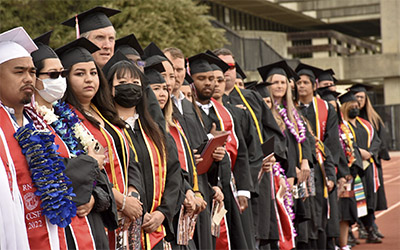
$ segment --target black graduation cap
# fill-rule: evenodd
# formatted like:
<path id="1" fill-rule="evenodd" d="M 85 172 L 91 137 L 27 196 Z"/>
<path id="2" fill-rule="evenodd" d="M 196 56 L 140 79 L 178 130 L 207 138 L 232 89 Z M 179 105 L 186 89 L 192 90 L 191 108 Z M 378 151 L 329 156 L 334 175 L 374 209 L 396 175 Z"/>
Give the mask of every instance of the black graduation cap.
<path id="1" fill-rule="evenodd" d="M 51 47 L 49 47 L 50 38 L 53 31 L 49 31 L 41 35 L 33 40 L 36 45 L 39 49 L 31 53 L 32 58 L 35 65 L 36 66 L 41 61 L 48 58 L 58 58 L 57 54 L 54 51 Z"/>
<path id="2" fill-rule="evenodd" d="M 159 47 L 153 42 L 151 42 L 144 50 L 143 59 L 144 57 L 147 66 L 151 66 L 151 65 L 155 64 L 165 61 L 171 62 L 168 59 Z"/>
<path id="3" fill-rule="evenodd" d="M 289 68 L 290 72 L 290 76 L 287 78 L 295 80 L 293 81 L 296 82 L 299 80 L 300 80 L 300 78 L 298 74 L 290 67 Z"/>
<path id="4" fill-rule="evenodd" d="M 288 78 L 291 74 L 290 67 L 286 62 L 286 61 L 283 60 L 278 62 L 267 65 L 257 68 L 257 69 L 263 80 L 264 81 L 266 81 L 268 77 L 275 74 L 279 74 L 284 76 Z"/>
<path id="5" fill-rule="evenodd" d="M 78 22 L 80 34 L 90 31 L 111 26 L 113 26 L 111 22 L 108 17 L 110 17 L 121 12 L 121 11 L 114 9 L 98 6 L 86 11 L 81 13 L 77 15 Z M 63 22 L 62 24 L 67 26 L 74 27 L 76 26 L 76 16 L 75 16 Z"/>
<path id="6" fill-rule="evenodd" d="M 328 101 L 332 101 L 336 100 L 340 93 L 339 93 L 335 91 L 331 91 L 329 88 L 331 87 L 329 86 L 321 88 L 319 88 L 317 90 L 317 92 L 323 100 Z"/>
<path id="7" fill-rule="evenodd" d="M 188 57 L 190 72 L 192 75 L 198 73 L 213 71 L 215 71 L 214 70 L 211 65 L 213 64 L 220 65 L 224 68 L 223 62 L 226 66 L 227 64 L 225 63 L 220 59 L 211 55 L 205 53 L 201 53 L 196 55 L 189 58 Z M 222 72 L 224 69 L 221 68 Z"/>
<path id="8" fill-rule="evenodd" d="M 363 84 L 360 83 L 353 85 L 349 88 L 346 89 L 354 93 L 362 92 L 366 92 L 372 90 L 373 88 L 374 87 L 370 86 Z"/>
<path id="9" fill-rule="evenodd" d="M 243 80 L 247 78 L 247 77 L 243 70 L 241 69 L 240 65 L 236 62 L 235 61 L 236 73 L 237 73 L 236 77 L 241 79 Z"/>
<path id="10" fill-rule="evenodd" d="M 102 70 L 104 74 L 107 78 L 108 80 L 108 74 L 112 66 L 121 61 L 126 61 L 130 63 L 132 62 L 119 50 L 114 53 L 114 54 L 104 66 L 102 69 Z"/>
<path id="11" fill-rule="evenodd" d="M 340 96 L 339 95 L 339 100 L 342 105 L 347 102 L 353 101 L 357 101 L 357 100 L 353 92 L 349 91 L 344 94 Z"/>
<path id="12" fill-rule="evenodd" d="M 125 55 L 133 54 L 134 55 L 141 56 L 145 53 L 144 52 L 139 42 L 133 33 L 129 35 L 124 37 L 117 40 L 116 39 L 115 46 L 115 51 L 119 50 L 120 51 Z"/>
<path id="13" fill-rule="evenodd" d="M 77 63 L 84 62 L 94 61 L 92 54 L 101 48 L 98 47 L 87 39 L 83 37 L 80 38 L 61 47 L 55 50 L 61 61 L 65 69 L 69 69 L 73 65 Z"/>
<path id="14" fill-rule="evenodd" d="M 166 58 L 165 54 L 162 51 L 154 42 L 151 42 L 144 50 L 144 54 L 145 58 L 147 58 L 158 55 L 159 56 L 164 57 Z"/>
<path id="15" fill-rule="evenodd" d="M 212 63 L 211 66 L 213 70 L 213 71 L 218 70 L 223 72 L 224 73 L 229 69 L 229 65 L 227 64 L 215 54 L 212 51 L 208 50 L 207 49 L 206 54 L 207 54 L 214 57 L 214 58 L 218 60 L 218 63 Z"/>
<path id="16" fill-rule="evenodd" d="M 149 84 L 157 84 L 164 83 L 166 82 L 164 78 L 160 73 L 165 71 L 165 69 L 162 64 L 163 63 L 157 63 L 152 65 L 147 66 L 144 68 L 144 72 Z"/>
<path id="17" fill-rule="evenodd" d="M 193 81 L 193 80 L 191 76 L 186 72 L 185 77 L 183 84 L 184 85 L 189 85 L 194 82 Z"/>
<path id="18" fill-rule="evenodd" d="M 309 65 L 301 63 L 296 67 L 296 69 L 295 70 L 298 75 L 306 75 L 312 78 L 312 82 L 314 83 L 316 78 L 323 72 L 323 70 L 319 68 Z"/>
<path id="19" fill-rule="evenodd" d="M 324 70 L 321 72 L 320 73 L 317 78 L 319 82 L 322 81 L 329 81 L 336 82 L 333 76 L 335 74 L 333 70 L 331 69 L 326 69 L 328 70 Z"/>
<path id="20" fill-rule="evenodd" d="M 252 90 L 258 92 L 263 98 L 268 97 L 270 97 L 270 95 L 269 91 L 267 87 L 271 85 L 271 83 L 267 82 L 262 82 L 258 83 L 258 81 L 252 81 L 244 83 L 246 89 Z"/>

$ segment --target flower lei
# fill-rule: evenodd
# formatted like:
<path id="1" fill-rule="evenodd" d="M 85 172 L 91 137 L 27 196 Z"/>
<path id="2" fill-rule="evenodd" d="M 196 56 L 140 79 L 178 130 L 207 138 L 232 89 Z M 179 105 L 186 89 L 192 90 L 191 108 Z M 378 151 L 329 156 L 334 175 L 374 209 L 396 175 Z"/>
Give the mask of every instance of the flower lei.
<path id="1" fill-rule="evenodd" d="M 64 228 L 71 223 L 71 218 L 76 215 L 76 207 L 72 200 L 75 195 L 73 192 L 69 179 L 63 172 L 65 169 L 62 159 L 56 151 L 58 146 L 54 144 L 54 136 L 49 132 L 41 130 L 36 130 L 33 124 L 29 122 L 26 126 L 20 127 L 14 135 L 20 146 L 27 160 L 31 174 L 32 180 L 36 188 L 35 195 L 40 196 L 42 212 L 49 220 L 53 224 L 57 225 Z"/>
<path id="2" fill-rule="evenodd" d="M 295 215 L 292 208 L 294 205 L 292 192 L 288 191 L 290 190 L 290 185 L 287 180 L 285 173 L 285 171 L 281 166 L 279 162 L 276 162 L 273 166 L 273 168 L 272 168 L 274 176 L 281 176 L 284 178 L 286 186 L 286 190 L 284 195 L 283 196 L 284 206 L 291 219 L 291 220 L 292 225 L 295 218 Z M 295 237 L 297 235 L 295 230 L 293 226 L 294 233 Z"/>
<path id="3" fill-rule="evenodd" d="M 275 103 L 275 106 L 279 114 L 283 119 L 289 131 L 295 136 L 296 140 L 298 143 L 302 143 L 305 141 L 306 137 L 306 129 L 303 122 L 295 108 L 293 110 L 293 114 L 298 128 L 298 132 L 293 122 L 288 118 L 287 111 L 283 104 L 277 105 L 279 104 Z"/>
<path id="4" fill-rule="evenodd" d="M 346 156 L 348 160 L 348 165 L 350 168 L 353 163 L 354 163 L 355 159 L 353 144 L 352 140 L 350 137 L 350 132 L 347 126 L 343 123 L 342 122 L 339 126 L 339 136 L 342 146 L 343 151 L 344 151 Z M 346 139 L 343 139 L 341 135 L 345 135 Z"/>
<path id="5" fill-rule="evenodd" d="M 37 112 L 44 120 L 48 124 L 52 126 L 55 131 L 61 138 L 67 146 L 70 152 L 72 157 L 75 157 L 83 153 L 83 150 L 78 149 L 79 144 L 76 138 L 74 131 L 71 129 L 75 123 L 80 122 L 75 115 L 75 117 L 69 112 L 69 107 L 63 103 L 63 104 L 57 103 L 54 107 L 54 111 L 50 109 L 43 105 L 41 106 L 36 103 L 35 107 Z"/>

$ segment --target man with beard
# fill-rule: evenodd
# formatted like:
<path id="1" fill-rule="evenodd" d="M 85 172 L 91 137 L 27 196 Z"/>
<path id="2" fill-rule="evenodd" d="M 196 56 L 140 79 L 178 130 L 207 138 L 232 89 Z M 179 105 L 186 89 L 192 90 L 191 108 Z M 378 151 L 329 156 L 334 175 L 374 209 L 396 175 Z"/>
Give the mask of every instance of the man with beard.
<path id="1" fill-rule="evenodd" d="M 224 197 L 224 205 L 228 212 L 221 223 L 221 229 L 220 236 L 217 240 L 217 249 L 228 249 L 229 245 L 233 249 L 248 249 L 247 243 L 240 218 L 240 212 L 247 208 L 247 200 L 245 192 L 249 197 L 249 191 L 251 187 L 249 186 L 250 178 L 248 170 L 248 165 L 239 167 L 235 165 L 236 161 L 246 164 L 247 159 L 247 148 L 243 138 L 240 126 L 234 120 L 233 116 L 223 105 L 212 98 L 215 88 L 215 78 L 212 64 L 216 64 L 227 69 L 227 65 L 217 58 L 207 54 L 202 53 L 189 58 L 189 65 L 196 91 L 196 104 L 199 106 L 204 126 L 206 132 L 215 136 L 226 131 L 230 132 L 225 146 L 227 154 L 225 154 L 225 149 L 220 147 L 224 157 L 217 162 L 218 167 L 216 173 L 211 175 L 210 170 L 208 173 L 210 182 L 214 180 L 220 180 L 220 187 L 215 187 L 215 190 L 222 189 Z M 248 172 L 244 175 L 239 175 L 244 171 Z M 235 180 L 235 172 L 237 178 L 241 178 L 241 180 Z M 242 190 L 237 191 L 238 186 Z"/>
<path id="2" fill-rule="evenodd" d="M 98 6 L 87 11 L 81 13 L 63 22 L 62 24 L 68 26 L 72 27 L 76 27 L 77 38 L 82 37 L 86 38 L 101 49 L 95 52 L 94 52 L 92 56 L 99 67 L 102 68 L 114 54 L 114 50 L 115 42 L 116 32 L 113 26 L 108 17 L 110 17 L 121 12 L 118 10 Z"/>

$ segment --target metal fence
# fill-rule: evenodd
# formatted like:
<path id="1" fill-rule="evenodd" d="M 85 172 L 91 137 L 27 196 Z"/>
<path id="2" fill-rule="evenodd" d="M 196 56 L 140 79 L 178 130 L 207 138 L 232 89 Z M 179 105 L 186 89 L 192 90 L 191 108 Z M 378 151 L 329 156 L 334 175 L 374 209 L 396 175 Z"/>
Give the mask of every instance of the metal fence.
<path id="1" fill-rule="evenodd" d="M 232 30 L 219 22 L 214 20 L 213 25 L 219 28 L 225 29 L 225 36 L 230 43 L 224 46 L 232 51 L 235 56 L 235 60 L 239 63 L 242 68 L 247 71 L 254 71 L 260 66 L 272 63 L 283 60 L 283 57 L 279 54 L 263 40 L 260 38 L 245 38 L 241 37 Z"/>
<path id="2" fill-rule="evenodd" d="M 386 139 L 385 139 L 390 150 L 400 150 L 400 104 L 396 104 L 398 105 L 375 105 L 374 107 L 377 112 L 381 117 L 383 121 L 384 121 L 386 134 L 388 135 Z"/>

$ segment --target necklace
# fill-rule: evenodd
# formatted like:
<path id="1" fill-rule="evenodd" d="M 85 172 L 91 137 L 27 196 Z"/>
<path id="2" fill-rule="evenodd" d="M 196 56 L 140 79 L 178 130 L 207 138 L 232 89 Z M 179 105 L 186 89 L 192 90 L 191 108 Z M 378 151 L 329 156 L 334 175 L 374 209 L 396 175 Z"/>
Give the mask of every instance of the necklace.
<path id="1" fill-rule="evenodd" d="M 49 220 L 53 224 L 57 225 L 64 228 L 71 223 L 71 218 L 76 215 L 76 207 L 72 200 L 75 195 L 72 191 L 71 183 L 68 177 L 63 173 L 65 166 L 62 159 L 56 151 L 57 147 L 54 143 L 54 136 L 49 131 L 37 130 L 34 126 L 32 122 L 18 129 L 14 136 L 18 142 L 27 160 L 32 180 L 36 188 L 35 195 L 40 196 L 42 212 Z"/>
<path id="2" fill-rule="evenodd" d="M 286 125 L 288 129 L 295 137 L 297 142 L 300 143 L 304 142 L 306 138 L 306 129 L 303 122 L 295 108 L 293 108 L 293 115 L 295 119 L 297 125 L 297 129 L 294 123 L 288 118 L 287 111 L 284 105 L 282 104 L 278 105 L 278 103 L 275 103 L 275 107 L 279 114 L 282 118 Z"/>

